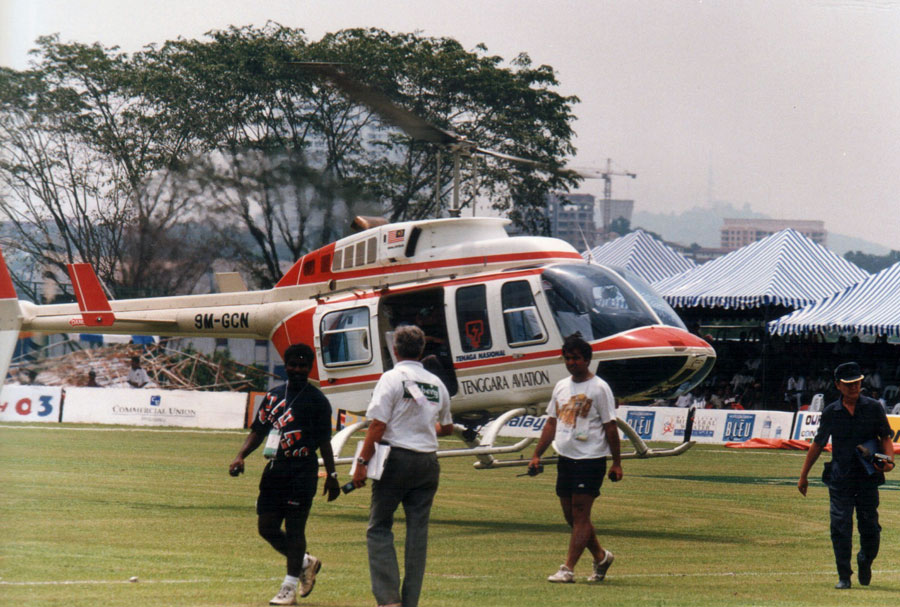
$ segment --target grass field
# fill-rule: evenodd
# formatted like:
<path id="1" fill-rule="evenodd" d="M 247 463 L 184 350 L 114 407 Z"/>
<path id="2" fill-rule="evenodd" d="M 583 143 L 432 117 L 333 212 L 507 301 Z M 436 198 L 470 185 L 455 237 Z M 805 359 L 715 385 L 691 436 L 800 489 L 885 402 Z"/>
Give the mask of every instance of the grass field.
<path id="1" fill-rule="evenodd" d="M 894 605 L 900 590 L 900 550 L 899 477 L 890 480 L 882 492 L 882 547 L 871 586 L 840 592 L 832 589 L 836 579 L 827 526 L 827 492 L 816 482 L 804 500 L 794 488 L 803 454 L 697 446 L 681 457 L 625 462 L 625 481 L 606 485 L 593 517 L 602 544 L 616 553 L 616 562 L 603 584 L 551 585 L 544 580 L 564 559 L 568 536 L 553 489 L 555 470 L 536 478 L 516 477 L 523 469 L 477 471 L 463 458 L 442 460 L 441 485 L 432 514 L 428 569 L 421 606 L 669 605 Z M 256 535 L 254 505 L 263 459 L 258 452 L 249 457 L 247 473 L 235 480 L 226 471 L 244 433 L 52 425 L 30 426 L 0 425 L 0 606 L 247 606 L 267 604 L 283 577 L 283 560 Z M 370 490 L 364 488 L 330 503 L 317 497 L 308 528 L 309 549 L 325 563 L 313 593 L 300 604 L 330 606 L 375 605 L 369 589 L 364 537 Z M 588 574 L 589 556 L 575 569 L 580 581 Z M 402 540 L 402 511 L 394 529 Z"/>

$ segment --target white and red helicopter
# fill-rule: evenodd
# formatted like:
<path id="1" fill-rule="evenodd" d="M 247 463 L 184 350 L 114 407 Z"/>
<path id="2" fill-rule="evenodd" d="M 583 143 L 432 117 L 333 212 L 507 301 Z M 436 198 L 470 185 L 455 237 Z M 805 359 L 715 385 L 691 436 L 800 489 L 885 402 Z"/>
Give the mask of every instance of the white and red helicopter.
<path id="1" fill-rule="evenodd" d="M 400 323 L 417 323 L 427 330 L 431 351 L 452 391 L 452 413 L 462 425 L 477 426 L 499 413 L 468 446 L 451 454 L 477 454 L 480 466 L 499 466 L 492 454 L 521 450 L 531 439 L 510 446 L 493 445 L 502 424 L 521 414 L 539 412 L 549 399 L 554 384 L 567 374 L 559 352 L 563 337 L 577 331 L 593 345 L 596 372 L 610 383 L 616 396 L 626 401 L 662 397 L 701 382 L 716 361 L 713 347 L 684 328 L 671 308 L 635 276 L 585 261 L 570 244 L 554 238 L 507 235 L 501 218 L 446 218 L 374 226 L 305 255 L 269 290 L 108 301 L 98 278 L 89 264 L 73 264 L 68 268 L 78 303 L 43 305 L 18 300 L 5 263 L 0 271 L 0 325 L 6 365 L 19 331 L 60 333 L 86 329 L 98 333 L 269 339 L 280 353 L 293 342 L 313 344 L 318 358 L 310 377 L 338 408 L 363 414 L 376 381 L 392 364 L 391 333 Z M 653 450 L 635 441 L 635 457 L 678 454 L 690 445 Z M 333 444 L 338 455 L 358 423 L 337 433 Z M 632 441 L 640 440 L 623 421 L 619 424 Z"/>
<path id="2" fill-rule="evenodd" d="M 505 218 L 451 218 L 387 223 L 369 218 L 357 218 L 358 232 L 302 256 L 272 289 L 110 301 L 89 264 L 73 264 L 68 267 L 78 304 L 37 305 L 18 300 L 10 275 L 0 255 L 0 376 L 4 378 L 19 331 L 63 333 L 86 328 L 95 333 L 269 339 L 281 354 L 291 343 L 304 342 L 314 347 L 318 357 L 309 379 L 321 388 L 336 408 L 362 415 L 378 377 L 393 366 L 391 334 L 400 323 L 419 323 L 430 339 L 425 353 L 452 391 L 451 408 L 466 447 L 438 452 L 440 456 L 475 455 L 481 468 L 526 464 L 526 459 L 499 461 L 493 455 L 521 451 L 533 438 L 506 445 L 494 444 L 503 426 L 517 415 L 542 413 L 556 382 L 568 375 L 559 352 L 564 337 L 577 331 L 593 346 L 596 372 L 610 384 L 617 398 L 628 401 L 665 397 L 699 384 L 712 368 L 717 355 L 707 342 L 688 332 L 673 310 L 634 274 L 587 262 L 570 244 L 555 238 L 507 235 Z M 338 85 L 380 111 L 410 134 L 453 147 L 458 161 L 459 148 L 493 154 L 388 103 L 371 90 L 338 78 Z M 618 424 L 636 449 L 623 457 L 650 457 L 680 454 L 690 447 L 688 426 L 683 443 L 671 449 L 650 449 L 623 419 Z M 331 441 L 339 464 L 353 459 L 339 456 L 349 437 L 367 422 L 357 422 L 338 432 Z M 523 160 L 498 153 L 500 158 Z"/>

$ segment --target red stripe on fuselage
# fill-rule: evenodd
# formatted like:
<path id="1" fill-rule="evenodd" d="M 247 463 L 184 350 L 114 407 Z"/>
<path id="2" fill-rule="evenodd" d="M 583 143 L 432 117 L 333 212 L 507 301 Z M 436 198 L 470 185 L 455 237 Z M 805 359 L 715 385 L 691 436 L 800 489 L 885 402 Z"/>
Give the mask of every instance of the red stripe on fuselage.
<path id="1" fill-rule="evenodd" d="M 390 266 L 379 266 L 357 270 L 353 270 L 337 272 L 317 272 L 312 280 L 306 281 L 301 281 L 300 270 L 304 260 L 316 253 L 310 253 L 295 264 L 277 284 L 275 288 L 294 286 L 301 284 L 307 285 L 325 283 L 333 279 L 338 280 L 349 280 L 380 275 L 387 275 L 464 266 L 534 261 L 541 262 L 553 259 L 570 259 L 584 261 L 579 253 L 562 251 L 550 252 L 532 252 L 477 256 L 415 263 L 401 264 Z"/>
<path id="2" fill-rule="evenodd" d="M 652 326 L 635 329 L 590 344 L 593 352 L 604 352 L 654 348 L 686 348 L 691 347 L 710 348 L 710 345 L 698 337 L 674 327 Z M 489 359 L 454 363 L 454 368 L 459 369 L 475 368 L 507 363 L 546 358 L 553 358 L 561 356 L 561 348 L 521 354 L 516 357 L 506 356 Z"/>
<path id="3" fill-rule="evenodd" d="M 545 267 L 516 271 L 506 271 L 494 274 L 470 276 L 458 278 L 432 279 L 433 282 L 423 282 L 408 286 L 400 287 L 391 287 L 389 294 L 393 296 L 407 292 L 441 287 L 454 286 L 477 283 L 484 283 L 499 280 L 504 280 L 542 273 Z M 360 293 L 354 293 L 343 298 L 329 301 L 328 304 L 334 304 L 377 297 L 385 295 L 384 291 L 380 289 L 371 290 Z"/>

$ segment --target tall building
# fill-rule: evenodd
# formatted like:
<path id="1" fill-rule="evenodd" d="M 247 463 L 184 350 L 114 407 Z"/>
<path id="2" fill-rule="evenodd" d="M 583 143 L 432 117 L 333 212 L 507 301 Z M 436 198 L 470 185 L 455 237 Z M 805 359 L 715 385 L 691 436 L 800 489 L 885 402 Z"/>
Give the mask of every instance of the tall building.
<path id="1" fill-rule="evenodd" d="M 791 228 L 820 245 L 826 246 L 827 234 L 822 220 L 789 220 L 767 219 L 725 218 L 720 232 L 721 236 L 721 247 L 728 251 L 735 250 L 787 228 Z"/>
<path id="2" fill-rule="evenodd" d="M 608 201 L 601 201 L 601 205 L 603 209 L 602 226 L 609 226 L 617 219 L 622 218 L 627 220 L 630 226 L 634 205 L 634 200 L 616 199 L 612 199 Z"/>
<path id="3" fill-rule="evenodd" d="M 566 241 L 579 250 L 583 250 L 586 243 L 591 248 L 605 241 L 604 225 L 609 225 L 618 218 L 625 218 L 630 224 L 634 205 L 634 200 L 598 200 L 594 195 L 586 194 L 553 193 L 547 196 L 547 209 L 550 226 L 551 235 Z"/>
<path id="4" fill-rule="evenodd" d="M 594 220 L 595 206 L 595 196 L 587 194 L 551 193 L 547 197 L 547 209 L 551 235 L 566 241 L 573 245 L 578 251 L 585 250 L 585 242 L 590 249 L 597 244 L 597 231 Z"/>

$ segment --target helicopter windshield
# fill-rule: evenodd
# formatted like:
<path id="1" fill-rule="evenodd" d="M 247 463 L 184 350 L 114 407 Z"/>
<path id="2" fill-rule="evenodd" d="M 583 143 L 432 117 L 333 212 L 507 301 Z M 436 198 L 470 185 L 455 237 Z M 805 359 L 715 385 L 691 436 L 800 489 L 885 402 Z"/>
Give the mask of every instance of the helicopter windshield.
<path id="1" fill-rule="evenodd" d="M 687 331 L 687 327 L 674 310 L 645 280 L 632 271 L 625 268 L 611 266 L 611 268 L 621 275 L 643 298 L 650 306 L 664 324 L 682 329 Z"/>
<path id="2" fill-rule="evenodd" d="M 585 340 L 595 340 L 638 327 L 660 324 L 660 320 L 638 294 L 634 288 L 614 272 L 595 265 L 579 264 L 563 264 L 549 267 L 542 274 L 542 287 L 560 332 L 565 337 L 578 331 Z"/>

